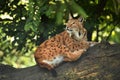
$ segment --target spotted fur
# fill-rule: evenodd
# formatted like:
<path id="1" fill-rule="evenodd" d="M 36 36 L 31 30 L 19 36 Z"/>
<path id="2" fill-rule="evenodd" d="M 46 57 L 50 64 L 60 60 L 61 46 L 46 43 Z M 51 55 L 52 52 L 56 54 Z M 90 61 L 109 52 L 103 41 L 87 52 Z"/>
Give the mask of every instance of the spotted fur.
<path id="1" fill-rule="evenodd" d="M 89 42 L 87 40 L 87 32 L 85 28 L 83 26 L 83 20 L 80 19 L 82 18 L 74 19 L 70 17 L 67 23 L 66 22 L 66 27 L 65 31 L 64 31 L 49 39 L 42 43 L 37 49 L 34 55 L 35 57 L 36 62 L 42 67 L 47 68 L 49 70 L 55 69 L 53 68 L 57 66 L 62 62 L 65 61 L 74 61 L 78 59 L 90 46 Z"/>

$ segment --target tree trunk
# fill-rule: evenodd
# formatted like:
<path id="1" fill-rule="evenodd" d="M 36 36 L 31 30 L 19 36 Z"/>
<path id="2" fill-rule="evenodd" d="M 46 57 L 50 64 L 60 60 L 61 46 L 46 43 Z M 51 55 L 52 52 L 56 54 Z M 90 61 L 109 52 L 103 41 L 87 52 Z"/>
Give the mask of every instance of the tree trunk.
<path id="1" fill-rule="evenodd" d="M 46 69 L 41 68 L 38 66 L 37 65 L 30 67 L 18 69 L 16 69 L 10 66 L 0 64 L 0 80 L 119 80 L 120 78 L 120 45 L 116 44 L 111 45 L 108 43 L 100 43 L 88 49 L 82 57 L 80 57 L 80 59 L 74 62 L 69 62 L 63 63 L 60 65 L 55 69 L 57 73 L 57 77 L 53 77 L 51 73 L 51 72 Z"/>

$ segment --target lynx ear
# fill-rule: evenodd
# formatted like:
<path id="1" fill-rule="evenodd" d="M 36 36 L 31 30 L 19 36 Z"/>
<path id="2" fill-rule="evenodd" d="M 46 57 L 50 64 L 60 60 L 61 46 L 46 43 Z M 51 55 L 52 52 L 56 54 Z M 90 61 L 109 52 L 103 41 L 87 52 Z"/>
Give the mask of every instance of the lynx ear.
<path id="1" fill-rule="evenodd" d="M 72 15 L 69 13 L 69 20 L 74 18 L 72 16 Z"/>
<path id="2" fill-rule="evenodd" d="M 78 20 L 83 23 L 84 22 L 84 18 L 83 17 L 79 17 Z"/>

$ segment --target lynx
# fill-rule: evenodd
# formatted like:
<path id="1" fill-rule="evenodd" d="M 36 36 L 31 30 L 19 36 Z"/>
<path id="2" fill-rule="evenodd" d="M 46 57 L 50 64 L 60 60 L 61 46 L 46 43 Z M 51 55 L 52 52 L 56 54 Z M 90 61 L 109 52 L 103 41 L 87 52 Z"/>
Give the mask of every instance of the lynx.
<path id="1" fill-rule="evenodd" d="M 80 56 L 92 45 L 93 47 L 94 43 L 88 42 L 87 39 L 87 32 L 83 25 L 83 18 L 74 19 L 70 16 L 69 15 L 69 19 L 67 23 L 66 22 L 66 26 L 65 31 L 62 32 L 53 37 L 52 37 L 49 39 L 43 42 L 37 49 L 34 55 L 35 57 L 36 62 L 42 67 L 49 69 L 47 70 L 51 70 L 53 69 L 61 63 L 61 62 L 66 61 L 74 61 L 80 58 Z"/>

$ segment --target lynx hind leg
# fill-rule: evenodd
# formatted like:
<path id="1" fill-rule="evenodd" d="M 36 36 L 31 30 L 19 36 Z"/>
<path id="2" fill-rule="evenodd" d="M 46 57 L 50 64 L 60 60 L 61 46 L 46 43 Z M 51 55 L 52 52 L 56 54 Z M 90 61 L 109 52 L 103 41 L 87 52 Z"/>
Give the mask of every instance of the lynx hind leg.
<path id="1" fill-rule="evenodd" d="M 51 73 L 53 77 L 57 77 L 57 73 L 55 69 L 54 70 L 54 66 L 45 62 L 41 62 L 39 65 L 44 68 L 47 68 Z"/>
<path id="2" fill-rule="evenodd" d="M 80 58 L 80 56 L 87 50 L 85 49 L 80 49 L 80 50 L 72 52 L 67 53 L 67 54 L 64 59 L 64 61 L 75 61 Z"/>
<path id="3" fill-rule="evenodd" d="M 56 55 L 53 59 L 49 60 L 45 60 L 41 61 L 46 65 L 44 67 L 48 68 L 50 70 L 54 69 L 54 67 L 55 67 L 61 63 L 62 61 L 63 63 L 63 56 L 59 55 L 57 57 Z"/>
<path id="4" fill-rule="evenodd" d="M 41 62 L 43 61 L 39 62 L 38 61 L 38 65 L 43 68 L 47 68 L 48 70 L 52 70 L 54 67 L 51 65 L 45 62 Z"/>

